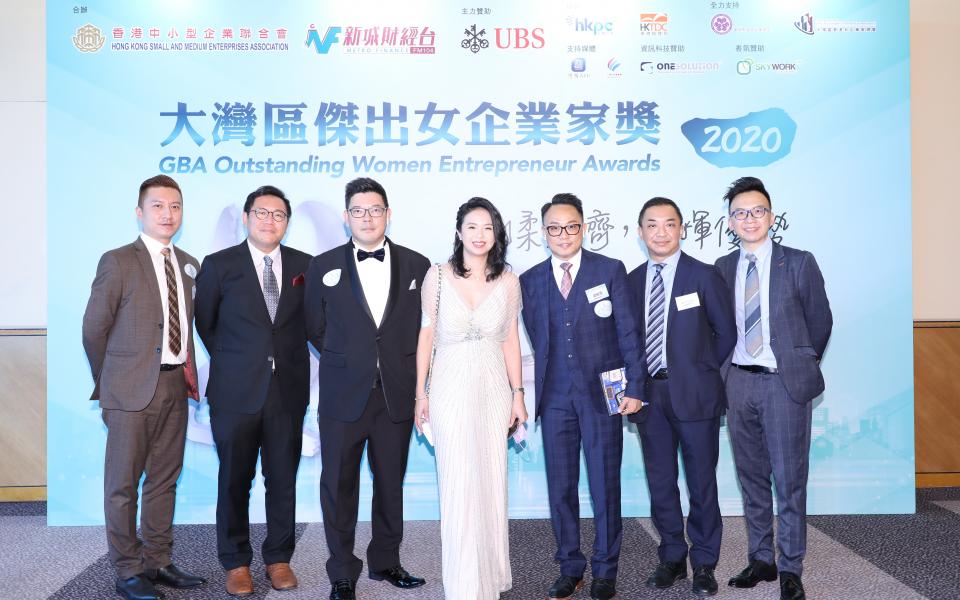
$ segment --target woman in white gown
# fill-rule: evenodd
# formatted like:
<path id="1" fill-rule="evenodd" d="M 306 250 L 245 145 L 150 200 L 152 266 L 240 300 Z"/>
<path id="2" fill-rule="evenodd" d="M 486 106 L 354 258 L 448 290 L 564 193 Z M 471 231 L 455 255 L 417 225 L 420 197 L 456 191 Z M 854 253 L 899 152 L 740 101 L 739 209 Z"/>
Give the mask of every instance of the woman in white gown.
<path id="1" fill-rule="evenodd" d="M 507 511 L 507 437 L 509 426 L 527 421 L 521 381 L 521 363 L 518 326 L 520 289 L 518 277 L 508 270 L 505 258 L 507 244 L 505 227 L 497 209 L 486 199 L 474 197 L 458 209 L 453 254 L 447 263 L 430 268 L 422 287 L 423 322 L 417 352 L 417 389 L 415 424 L 419 432 L 427 421 L 433 436 L 439 481 L 443 587 L 447 600 L 494 600 L 512 585 L 509 558 Z M 430 369 L 433 345 L 436 353 Z"/>

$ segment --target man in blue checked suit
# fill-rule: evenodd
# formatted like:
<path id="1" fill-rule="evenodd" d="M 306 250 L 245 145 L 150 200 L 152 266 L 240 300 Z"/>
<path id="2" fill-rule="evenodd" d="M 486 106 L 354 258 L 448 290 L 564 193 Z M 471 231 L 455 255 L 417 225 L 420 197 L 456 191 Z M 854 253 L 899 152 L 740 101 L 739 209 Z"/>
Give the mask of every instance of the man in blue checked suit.
<path id="1" fill-rule="evenodd" d="M 620 261 L 581 249 L 584 230 L 582 203 L 574 194 L 558 194 L 541 208 L 544 233 L 552 256 L 520 275 L 523 305 L 522 315 L 535 355 L 536 413 L 541 421 L 552 523 L 557 545 L 555 557 L 560 566 L 560 575 L 549 591 L 550 598 L 568 598 L 581 588 L 587 561 L 580 548 L 578 483 L 581 444 L 585 455 L 588 481 L 594 509 L 596 534 L 591 562 L 592 571 L 591 598 L 608 599 L 614 596 L 622 534 L 620 474 L 623 442 L 622 417 L 640 410 L 640 353 L 624 265 Z M 624 367 L 627 386 L 617 414 L 609 415 L 599 373 Z"/>
<path id="2" fill-rule="evenodd" d="M 741 249 L 719 259 L 716 264 L 727 285 L 729 297 L 736 307 L 737 343 L 724 368 L 729 407 L 727 419 L 738 477 L 741 486 L 748 537 L 748 567 L 728 581 L 731 587 L 747 588 L 779 578 L 782 600 L 803 600 L 805 595 L 801 580 L 806 544 L 806 492 L 811 432 L 812 400 L 823 392 L 825 386 L 819 365 L 832 331 L 832 317 L 822 275 L 812 254 L 773 243 L 768 234 L 773 222 L 770 197 L 761 180 L 745 176 L 732 183 L 725 196 L 730 208 L 729 227 L 740 237 Z M 774 561 L 771 475 L 777 491 L 779 559 Z"/>
<path id="3" fill-rule="evenodd" d="M 647 248 L 649 260 L 629 274 L 629 284 L 636 297 L 638 334 L 645 350 L 641 368 L 645 383 L 644 398 L 650 405 L 629 419 L 638 424 L 651 502 L 652 521 L 661 538 L 658 552 L 660 564 L 646 582 L 648 587 L 664 589 L 687 577 L 687 554 L 693 569 L 692 592 L 697 595 L 714 595 L 719 590 L 713 573 L 719 558 L 722 530 L 716 476 L 719 449 L 719 428 L 725 400 L 720 368 L 736 342 L 736 328 L 730 298 L 717 270 L 679 251 L 683 219 L 677 205 L 670 199 L 658 197 L 645 202 L 639 216 L 639 233 Z M 682 453 L 690 505 L 685 538 L 678 483 L 677 449 Z"/>

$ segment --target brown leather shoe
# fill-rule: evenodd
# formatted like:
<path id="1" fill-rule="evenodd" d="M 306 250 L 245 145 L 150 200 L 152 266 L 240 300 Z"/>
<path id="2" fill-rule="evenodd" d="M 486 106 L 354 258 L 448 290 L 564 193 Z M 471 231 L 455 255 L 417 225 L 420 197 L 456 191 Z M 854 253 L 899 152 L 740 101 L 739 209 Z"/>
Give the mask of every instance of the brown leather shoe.
<path id="1" fill-rule="evenodd" d="M 273 589 L 280 591 L 293 589 L 298 586 L 298 581 L 288 563 L 274 563 L 266 566 L 266 574 L 268 579 L 271 583 Z"/>
<path id="2" fill-rule="evenodd" d="M 233 596 L 246 596 L 254 594 L 254 585 L 249 566 L 242 566 L 227 571 L 226 589 L 227 593 Z"/>

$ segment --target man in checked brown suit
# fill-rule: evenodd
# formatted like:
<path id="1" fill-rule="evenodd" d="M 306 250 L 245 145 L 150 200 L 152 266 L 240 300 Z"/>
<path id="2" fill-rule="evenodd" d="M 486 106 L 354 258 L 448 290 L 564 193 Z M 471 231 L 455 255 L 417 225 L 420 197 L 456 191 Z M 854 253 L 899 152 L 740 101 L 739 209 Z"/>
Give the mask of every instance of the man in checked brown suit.
<path id="1" fill-rule="evenodd" d="M 192 332 L 194 281 L 199 265 L 193 257 L 171 244 L 181 224 L 183 199 L 178 184 L 169 176 L 157 175 L 141 183 L 136 214 L 143 228 L 140 237 L 132 243 L 110 251 L 101 256 L 83 320 L 83 344 L 96 385 L 90 400 L 99 400 L 107 433 L 104 480 L 104 508 L 109 557 L 117 573 L 116 591 L 130 600 L 155 600 L 164 596 L 153 584 L 182 588 L 202 586 L 206 580 L 182 570 L 171 562 L 173 516 L 177 481 L 182 467 L 188 410 L 187 397 L 197 398 Z M 140 523 L 143 541 L 137 538 L 136 523 L 139 479 L 145 472 Z"/>

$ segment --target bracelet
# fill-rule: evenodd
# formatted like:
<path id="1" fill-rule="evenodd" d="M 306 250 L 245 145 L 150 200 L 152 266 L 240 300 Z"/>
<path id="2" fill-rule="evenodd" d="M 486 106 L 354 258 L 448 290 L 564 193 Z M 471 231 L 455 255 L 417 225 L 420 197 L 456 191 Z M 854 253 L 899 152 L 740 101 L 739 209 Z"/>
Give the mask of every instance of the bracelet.
<path id="1" fill-rule="evenodd" d="M 415 396 L 415 400 L 418 401 L 428 401 L 428 397 L 426 396 L 419 397 Z"/>
<path id="2" fill-rule="evenodd" d="M 511 387 L 511 391 L 514 393 L 520 392 L 518 393 L 524 394 L 525 392 L 523 385 L 518 387 Z"/>

